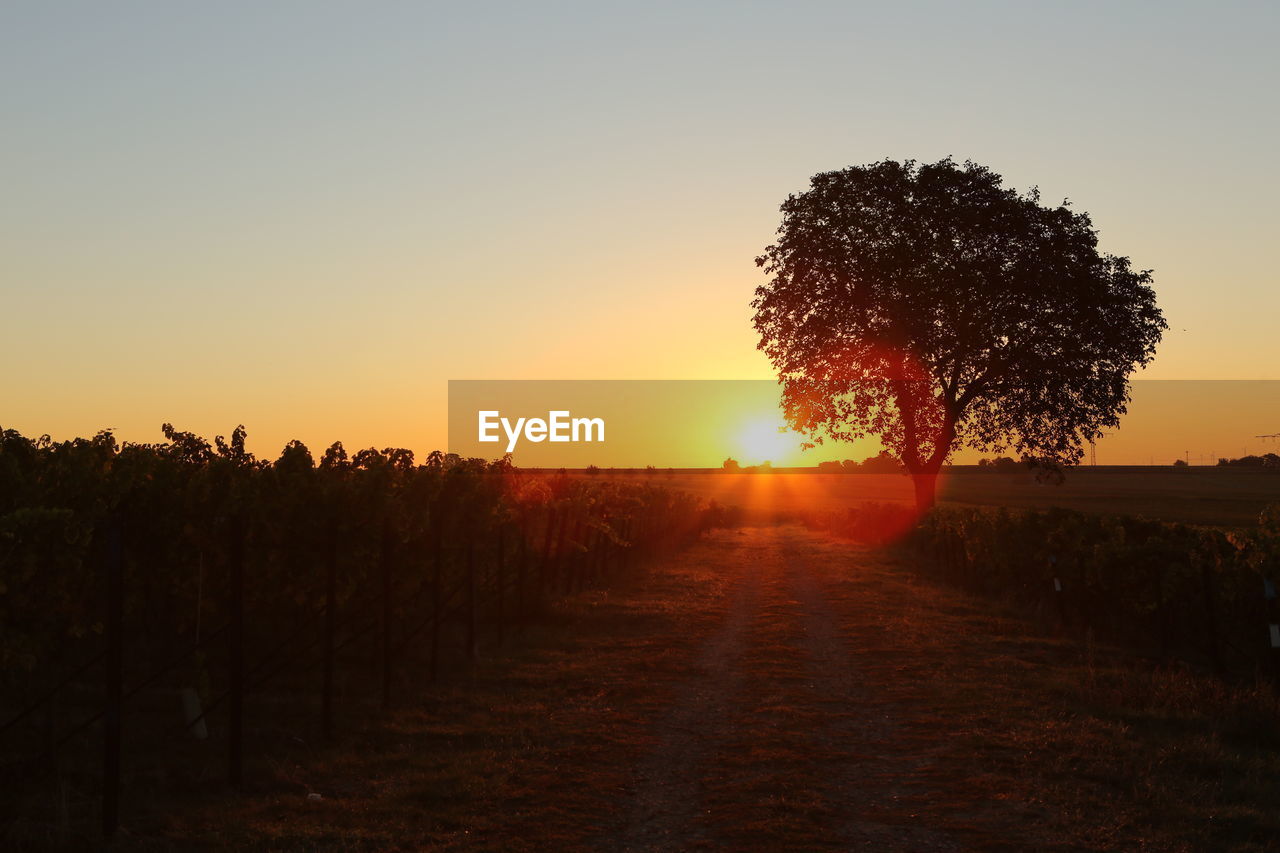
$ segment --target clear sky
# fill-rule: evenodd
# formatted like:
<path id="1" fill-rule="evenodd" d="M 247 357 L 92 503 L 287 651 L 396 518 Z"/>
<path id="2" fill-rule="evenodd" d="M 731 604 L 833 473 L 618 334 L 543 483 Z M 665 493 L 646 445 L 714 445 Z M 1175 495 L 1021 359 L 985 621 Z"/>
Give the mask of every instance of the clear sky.
<path id="1" fill-rule="evenodd" d="M 778 204 L 816 172 L 891 157 L 975 159 L 1053 201 L 1066 197 L 1094 216 L 1104 247 L 1151 269 L 1171 328 L 1147 378 L 1280 378 L 1277 165 L 1280 5 L 1272 2 L 595 3 L 11 2 L 0 7 L 0 287 L 0 425 L 61 438 L 114 426 L 126 440 L 159 440 L 163 420 L 209 435 L 246 423 L 254 450 L 272 456 L 286 440 L 431 449 L 445 443 L 448 378 L 763 378 L 771 375 L 749 322 L 756 256 L 779 222 Z"/>

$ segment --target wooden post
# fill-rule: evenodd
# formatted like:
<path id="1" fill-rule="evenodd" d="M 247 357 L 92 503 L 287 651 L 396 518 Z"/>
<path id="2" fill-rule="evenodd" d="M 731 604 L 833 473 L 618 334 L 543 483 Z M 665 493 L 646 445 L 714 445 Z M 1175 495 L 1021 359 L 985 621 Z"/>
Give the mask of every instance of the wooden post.
<path id="1" fill-rule="evenodd" d="M 1263 570 L 1263 584 L 1264 610 L 1266 617 L 1267 643 L 1271 665 L 1273 679 L 1280 683 L 1280 601 L 1278 597 L 1273 565 L 1265 564 Z"/>
<path id="2" fill-rule="evenodd" d="M 1169 604 L 1166 600 L 1164 578 L 1166 570 L 1162 564 L 1156 571 L 1157 616 L 1159 623 L 1161 658 L 1168 659 L 1171 651 L 1171 633 Z"/>
<path id="3" fill-rule="evenodd" d="M 439 655 L 441 636 L 441 624 L 443 616 L 442 584 L 443 566 L 443 526 L 439 520 L 433 520 L 433 565 L 431 585 L 432 589 L 432 620 L 429 659 L 429 680 L 434 683 L 438 680 L 439 670 Z"/>
<path id="4" fill-rule="evenodd" d="M 336 599 L 337 547 L 336 536 L 330 533 L 326 562 L 325 602 L 322 643 L 322 688 L 321 729 L 323 739 L 330 742 L 333 738 L 333 691 L 336 623 Z"/>
<path id="5" fill-rule="evenodd" d="M 553 559 L 553 570 L 550 588 L 553 595 L 560 594 L 563 585 L 566 572 L 565 560 L 567 555 L 566 540 L 569 531 L 568 526 L 570 511 L 567 507 L 560 515 L 560 522 L 558 526 L 555 549 Z"/>
<path id="6" fill-rule="evenodd" d="M 505 614 L 505 588 L 506 584 L 505 569 L 505 527 L 499 526 L 497 534 L 495 571 L 496 577 L 496 618 L 497 642 L 500 647 L 504 644 L 505 636 L 504 618 Z"/>
<path id="7" fill-rule="evenodd" d="M 382 708 L 384 712 L 390 709 L 391 701 L 392 663 L 392 573 L 393 551 L 393 533 L 390 521 L 384 519 L 382 534 L 380 558 L 382 611 L 381 626 L 381 666 L 382 688 Z"/>
<path id="8" fill-rule="evenodd" d="M 599 531 L 597 542 L 598 552 L 594 568 L 595 579 L 596 583 L 603 583 L 608 574 L 609 561 L 612 551 L 612 540 L 606 531 L 612 530 L 611 521 L 606 514 L 601 520 L 603 526 Z"/>
<path id="9" fill-rule="evenodd" d="M 954 570 L 954 579 L 963 589 L 966 585 L 965 569 L 963 557 L 963 544 L 959 532 L 953 532 L 951 539 L 951 547 Z"/>
<path id="10" fill-rule="evenodd" d="M 231 521 L 229 550 L 230 620 L 228 642 L 229 657 L 228 736 L 228 780 L 231 785 L 238 788 L 243 783 L 243 710 L 244 676 L 243 642 L 244 620 L 244 539 L 245 535 L 243 519 L 236 515 Z"/>
<path id="11" fill-rule="evenodd" d="M 526 589 L 526 572 L 529 553 L 528 530 L 522 530 L 519 537 L 519 550 L 516 567 L 516 619 L 522 623 L 527 614 Z"/>
<path id="12" fill-rule="evenodd" d="M 547 522 L 544 536 L 542 560 L 538 578 L 537 590 L 539 601 L 543 598 L 551 582 L 552 553 L 555 524 L 558 513 L 557 508 L 551 507 L 548 512 Z"/>
<path id="13" fill-rule="evenodd" d="M 617 518 L 610 517 L 607 521 L 607 532 L 604 536 L 603 541 L 604 549 L 601 556 L 600 570 L 602 579 L 606 579 L 612 576 L 617 554 L 617 548 L 615 540 L 617 533 Z"/>
<path id="14" fill-rule="evenodd" d="M 580 516 L 575 521 L 570 535 L 573 543 L 573 549 L 566 555 L 563 585 L 564 595 L 572 594 L 581 589 L 581 577 L 583 572 L 585 553 L 583 549 L 585 544 L 585 527 L 584 522 Z"/>
<path id="15" fill-rule="evenodd" d="M 601 543 L 600 529 L 594 525 L 588 528 L 587 543 L 587 550 L 584 556 L 584 567 L 583 588 L 594 587 L 596 583 L 597 569 Z"/>
<path id="16" fill-rule="evenodd" d="M 1216 616 L 1216 607 L 1213 577 L 1214 570 L 1210 566 L 1208 560 L 1203 560 L 1201 569 L 1203 598 L 1205 611 L 1208 648 L 1208 652 L 1212 669 L 1215 674 L 1222 675 L 1225 670 L 1220 648 Z M 1220 565 L 1221 556 L 1215 547 L 1213 558 L 1214 567 Z"/>
<path id="17" fill-rule="evenodd" d="M 622 569 L 629 574 L 634 562 L 635 541 L 633 536 L 634 522 L 634 516 L 628 516 L 623 523 L 622 527 L 624 546 L 625 549 L 622 555 Z"/>
<path id="18" fill-rule="evenodd" d="M 466 574 L 466 645 L 468 656 L 473 660 L 477 659 L 478 655 L 476 623 L 476 579 L 474 551 L 474 537 L 469 532 L 465 550 Z"/>
<path id="19" fill-rule="evenodd" d="M 106 647 L 104 661 L 106 697 L 104 720 L 104 752 L 102 808 L 102 831 L 105 839 L 110 840 L 118 829 L 121 765 L 122 699 L 123 693 L 123 552 L 121 522 L 117 517 L 108 522 L 105 559 L 106 579 L 106 593 L 104 630 Z"/>
<path id="20" fill-rule="evenodd" d="M 598 573 L 598 565 L 601 548 L 601 536 L 599 528 L 594 526 L 589 529 L 587 540 L 587 551 L 585 555 L 583 588 L 594 587 L 597 581 Z"/>

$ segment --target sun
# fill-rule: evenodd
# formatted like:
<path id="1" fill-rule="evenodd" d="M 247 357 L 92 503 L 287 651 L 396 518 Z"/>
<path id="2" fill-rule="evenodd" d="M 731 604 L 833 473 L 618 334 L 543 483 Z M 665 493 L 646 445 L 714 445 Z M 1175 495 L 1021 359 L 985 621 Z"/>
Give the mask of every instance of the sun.
<path id="1" fill-rule="evenodd" d="M 742 465 L 753 465 L 768 461 L 776 465 L 785 465 L 791 456 L 799 449 L 800 438 L 788 429 L 780 416 L 761 416 L 746 421 L 736 436 L 736 445 L 742 457 Z"/>

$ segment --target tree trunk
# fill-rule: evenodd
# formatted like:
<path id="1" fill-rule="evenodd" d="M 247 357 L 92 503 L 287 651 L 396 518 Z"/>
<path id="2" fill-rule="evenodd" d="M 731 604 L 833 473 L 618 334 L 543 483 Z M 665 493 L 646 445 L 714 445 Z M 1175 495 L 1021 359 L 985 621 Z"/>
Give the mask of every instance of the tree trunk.
<path id="1" fill-rule="evenodd" d="M 922 516 L 934 507 L 936 500 L 936 489 L 938 474 L 938 468 L 917 470 L 910 472 L 913 482 L 918 513 Z"/>

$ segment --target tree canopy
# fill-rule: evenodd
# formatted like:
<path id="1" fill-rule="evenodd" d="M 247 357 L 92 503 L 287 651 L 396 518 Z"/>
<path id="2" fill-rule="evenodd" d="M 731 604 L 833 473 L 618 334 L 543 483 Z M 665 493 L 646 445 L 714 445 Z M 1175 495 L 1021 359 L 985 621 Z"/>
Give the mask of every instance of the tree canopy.
<path id="1" fill-rule="evenodd" d="M 914 477 L 919 504 L 931 505 L 937 472 L 957 446 L 987 452 L 1015 451 L 1051 466 L 1076 464 L 1086 443 L 1117 424 L 1128 400 L 1130 373 L 1151 361 L 1166 324 L 1156 304 L 1150 270 L 1134 270 L 1128 258 L 1099 252 L 1097 234 L 1088 215 L 1068 206 L 1042 206 L 1037 188 L 1021 193 L 1003 186 L 1001 176 L 982 165 L 946 159 L 930 165 L 889 160 L 814 175 L 809 190 L 787 197 L 777 238 L 756 261 L 769 277 L 752 302 L 759 345 L 779 372 L 786 418 L 813 442 L 878 436 Z"/>

